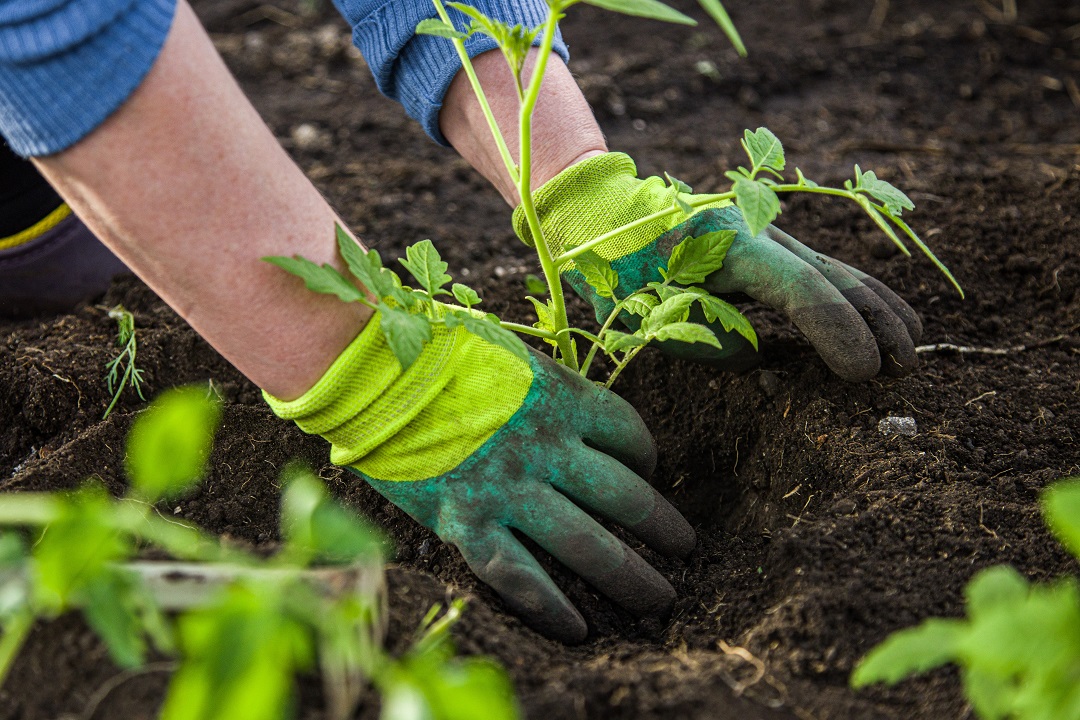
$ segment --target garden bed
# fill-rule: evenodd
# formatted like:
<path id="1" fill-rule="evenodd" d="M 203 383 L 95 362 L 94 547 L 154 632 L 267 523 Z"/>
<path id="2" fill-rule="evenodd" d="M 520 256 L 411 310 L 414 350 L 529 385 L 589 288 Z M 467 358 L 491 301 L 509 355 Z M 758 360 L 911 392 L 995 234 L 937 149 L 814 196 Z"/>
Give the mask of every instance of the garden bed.
<path id="1" fill-rule="evenodd" d="M 105 308 L 120 302 L 134 312 L 149 392 L 184 383 L 202 383 L 228 400 L 208 480 L 196 494 L 160 510 L 246 544 L 267 547 L 276 541 L 279 469 L 297 456 L 314 465 L 336 494 L 387 528 L 398 548 L 389 576 L 391 645 L 402 646 L 430 604 L 465 594 L 471 605 L 453 632 L 463 652 L 491 654 L 508 667 L 528 718 L 948 718 L 966 715 L 957 672 L 945 669 L 888 689 L 848 690 L 847 679 L 855 660 L 889 633 L 931 615 L 959 615 L 966 581 L 981 567 L 1008 562 L 1036 580 L 1080 571 L 1041 525 L 1038 491 L 1057 478 L 1080 473 L 1080 142 L 1080 5 L 1021 0 L 1018 23 L 998 23 L 976 2 L 892 1 L 879 29 L 869 4 L 852 0 L 732 0 L 730 7 L 751 52 L 741 61 L 711 27 L 690 30 L 575 8 L 564 26 L 576 73 L 614 149 L 630 152 L 646 175 L 668 170 L 703 192 L 726 186 L 722 171 L 741 161 L 741 130 L 766 125 L 786 142 L 789 160 L 822 181 L 839 182 L 857 162 L 907 191 L 918 207 L 909 217 L 969 294 L 963 302 L 924 258 L 899 256 L 853 206 L 818 198 L 790 198 L 777 225 L 819 250 L 856 265 L 895 288 L 924 318 L 924 342 L 1001 349 L 1004 354 L 927 352 L 914 375 L 851 386 L 832 376 L 805 341 L 774 312 L 751 306 L 748 313 L 763 339 L 763 367 L 741 375 L 718 374 L 647 351 L 615 386 L 640 412 L 662 448 L 654 483 L 696 526 L 700 543 L 687 563 L 648 556 L 673 583 L 679 599 L 669 623 L 635 622 L 547 558 L 546 565 L 585 615 L 593 631 L 584 646 L 566 647 L 534 635 L 473 577 L 459 555 L 374 493 L 329 464 L 326 445 L 272 416 L 257 391 L 139 281 L 119 279 L 105 297 L 68 315 L 0 325 L 0 491 L 68 488 L 93 475 L 120 491 L 123 438 L 142 403 L 129 391 L 107 421 L 100 418 L 109 400 L 102 375 L 116 335 Z M 431 144 L 394 104 L 380 97 L 333 10 L 285 2 L 273 11 L 253 0 L 194 3 L 250 98 L 318 187 L 364 240 L 388 257 L 429 236 L 458 276 L 508 321 L 530 322 L 523 278 L 537 269 L 532 252 L 513 237 L 503 201 L 455 154 Z M 37 627 L 0 695 L 0 720 L 36 720 L 78 713 L 118 671 L 77 617 Z M 154 717 L 168 675 L 154 672 L 127 680 L 107 696 L 95 717 Z M 878 422 L 890 415 L 914 418 L 917 434 L 884 436 Z M 318 682 L 303 682 L 301 717 L 321 717 Z M 572 316 L 590 322 L 584 303 L 573 301 Z M 361 716 L 378 714 L 374 695 Z"/>

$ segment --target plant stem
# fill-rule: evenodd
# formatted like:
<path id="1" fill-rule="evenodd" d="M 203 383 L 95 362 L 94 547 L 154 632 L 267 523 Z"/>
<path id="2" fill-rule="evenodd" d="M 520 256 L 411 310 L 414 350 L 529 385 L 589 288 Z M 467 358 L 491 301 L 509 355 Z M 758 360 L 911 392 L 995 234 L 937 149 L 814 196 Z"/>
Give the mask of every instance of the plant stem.
<path id="1" fill-rule="evenodd" d="M 623 370 L 629 363 L 646 345 L 641 345 L 643 346 L 634 347 L 625 354 L 623 360 L 617 364 L 616 368 L 608 379 L 604 386 L 606 389 L 610 389 L 613 384 Z"/>
<path id="2" fill-rule="evenodd" d="M 657 220 L 682 211 L 677 205 L 666 208 L 614 229 L 567 251 L 555 258 L 555 262 L 558 268 L 578 256 L 620 235 Z M 695 196 L 687 202 L 692 208 L 721 201 L 733 199 L 735 195 L 733 191 L 728 193 Z"/>
<path id="3" fill-rule="evenodd" d="M 532 115 L 538 100 L 548 58 L 551 53 L 559 14 L 553 5 L 549 10 L 540 47 L 529 84 L 520 107 L 519 122 L 520 167 L 517 185 L 522 207 L 530 229 L 550 293 L 555 338 L 561 358 L 561 362 L 577 372 L 579 367 L 575 349 L 570 336 L 562 285 L 558 270 L 559 265 L 554 262 L 551 251 L 543 234 L 531 193 L 531 131 Z"/>
<path id="4" fill-rule="evenodd" d="M 500 321 L 500 326 L 506 329 L 519 333 L 534 336 L 547 340 L 556 341 L 556 336 L 554 333 L 538 328 L 526 325 L 504 321 Z"/>
<path id="5" fill-rule="evenodd" d="M 458 55 L 468 79 L 490 129 L 511 181 L 517 184 L 518 180 L 518 169 L 506 144 L 482 87 L 476 74 L 462 39 L 453 38 L 452 42 Z M 453 24 L 441 0 L 432 0 L 441 20 L 453 28 Z"/>

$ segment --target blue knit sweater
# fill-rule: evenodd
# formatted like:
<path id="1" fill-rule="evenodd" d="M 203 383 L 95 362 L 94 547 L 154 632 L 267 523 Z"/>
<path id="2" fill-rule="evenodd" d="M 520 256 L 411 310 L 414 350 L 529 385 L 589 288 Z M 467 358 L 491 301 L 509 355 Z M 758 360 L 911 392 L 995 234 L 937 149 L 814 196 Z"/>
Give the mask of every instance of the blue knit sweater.
<path id="1" fill-rule="evenodd" d="M 70 147 L 98 126 L 128 98 L 150 69 L 160 51 L 172 21 L 176 0 L 0 0 L 0 132 L 15 151 L 24 156 L 48 155 Z M 366 59 L 381 92 L 401 103 L 435 141 L 446 144 L 438 129 L 438 114 L 447 88 L 461 65 L 449 40 L 413 34 L 418 21 L 437 15 L 430 0 L 333 0 L 353 28 L 353 40 Z M 470 0 L 469 4 L 500 20 L 531 26 L 540 24 L 548 13 L 545 0 Z M 474 36 L 466 44 L 470 57 L 495 48 L 493 40 Z M 558 38 L 555 50 L 567 60 L 566 45 Z"/>

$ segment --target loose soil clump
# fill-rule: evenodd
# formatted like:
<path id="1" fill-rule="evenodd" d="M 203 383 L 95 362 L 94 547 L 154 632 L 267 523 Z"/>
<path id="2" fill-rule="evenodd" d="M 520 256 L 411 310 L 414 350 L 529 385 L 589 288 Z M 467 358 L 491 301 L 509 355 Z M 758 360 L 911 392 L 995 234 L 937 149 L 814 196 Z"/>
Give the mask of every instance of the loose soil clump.
<path id="1" fill-rule="evenodd" d="M 591 623 L 590 640 L 565 648 L 529 632 L 469 571 L 458 554 L 373 492 L 329 464 L 326 444 L 273 417 L 257 391 L 140 282 L 130 277 L 71 314 L 0 325 L 0 491 L 73 488 L 89 476 L 120 492 L 123 439 L 141 402 L 129 391 L 107 421 L 103 367 L 113 354 L 114 325 L 104 309 L 119 302 L 134 312 L 148 391 L 197 382 L 228 400 L 208 479 L 195 494 L 159 509 L 241 543 L 268 548 L 276 541 L 279 470 L 294 457 L 316 466 L 335 494 L 386 528 L 397 545 L 390 577 L 390 645 L 402 649 L 428 606 L 464 594 L 471 604 L 453 633 L 462 652 L 491 654 L 509 668 L 528 718 L 951 718 L 967 713 L 957 672 L 946 669 L 888 688 L 851 692 L 846 682 L 855 661 L 889 633 L 932 615 L 958 616 L 967 579 L 983 567 L 1008 562 L 1036 581 L 1080 571 L 1043 527 L 1036 499 L 1049 482 L 1080 471 L 1080 294 L 1080 34 L 1080 3 L 1023 1 L 1015 24 L 996 22 L 978 3 L 895 0 L 876 6 L 853 0 L 730 1 L 730 8 L 752 53 L 742 61 L 706 23 L 694 31 L 575 7 L 564 26 L 575 72 L 613 147 L 635 156 L 643 175 L 669 171 L 702 191 L 726 186 L 722 172 L 741 161 L 741 130 L 766 125 L 786 142 L 789 160 L 822 181 L 842 181 L 856 161 L 907 191 L 918 206 L 910 218 L 969 293 L 962 302 L 924 258 L 895 253 L 856 208 L 817 198 L 789 198 L 778 225 L 818 250 L 862 268 L 897 290 L 923 316 L 924 342 L 1009 350 L 1005 354 L 926 352 L 912 376 L 851 385 L 832 376 L 801 336 L 775 312 L 751 304 L 747 311 L 763 339 L 762 366 L 742 375 L 719 374 L 648 351 L 622 375 L 615 389 L 636 407 L 660 443 L 660 463 L 652 482 L 697 526 L 700 544 L 686 563 L 648 556 L 674 584 L 680 598 L 669 622 L 635 622 L 549 558 L 542 560 Z M 490 310 L 529 323 L 523 277 L 538 270 L 531 251 L 512 237 L 508 207 L 451 151 L 435 146 L 378 92 L 334 10 L 298 0 L 270 8 L 255 0 L 194 3 L 224 57 L 278 137 L 358 234 L 389 258 L 422 238 L 432 238 L 456 275 L 478 289 Z M 0 720 L 35 720 L 77 714 L 119 672 L 78 617 L 65 617 L 37 628 L 0 694 Z M 94 717 L 153 717 L 168 678 L 153 671 L 124 681 L 102 701 Z M 303 681 L 301 717 L 322 717 L 318 683 Z M 915 435 L 883 435 L 877 425 L 889 415 L 914 418 Z M 573 302 L 571 321 L 592 322 L 584 302 Z M 373 695 L 360 716 L 378 716 Z"/>

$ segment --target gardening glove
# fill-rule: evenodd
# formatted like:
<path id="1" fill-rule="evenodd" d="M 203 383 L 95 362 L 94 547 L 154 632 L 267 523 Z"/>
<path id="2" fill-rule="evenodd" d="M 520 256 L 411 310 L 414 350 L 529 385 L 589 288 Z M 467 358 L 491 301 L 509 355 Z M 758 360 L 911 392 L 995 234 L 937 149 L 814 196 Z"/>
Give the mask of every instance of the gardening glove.
<path id="1" fill-rule="evenodd" d="M 331 442 L 331 462 L 345 466 L 446 542 L 455 545 L 478 577 L 493 588 L 525 622 L 544 634 L 566 642 L 581 642 L 587 631 L 585 620 L 511 531 L 521 532 L 622 607 L 641 617 L 667 614 L 676 596 L 671 585 L 644 560 L 595 521 L 585 510 L 593 511 L 623 526 L 656 551 L 669 556 L 686 556 L 696 543 L 693 530 L 677 511 L 645 481 L 655 467 L 656 447 L 645 425 L 626 401 L 532 351 L 527 361 L 458 327 L 431 326 L 433 337 L 410 368 L 404 370 L 390 351 L 377 314 L 309 392 L 289 403 L 265 396 L 276 414 Z"/>
<path id="2" fill-rule="evenodd" d="M 620 299 L 654 281 L 663 281 L 658 269 L 665 268 L 672 249 L 682 240 L 722 229 L 738 232 L 721 268 L 706 278 L 701 287 L 715 295 L 742 293 L 784 312 L 806 336 L 829 367 L 847 381 L 865 381 L 881 372 L 896 376 L 907 374 L 918 364 L 914 347 L 921 334 L 921 321 L 915 312 L 887 286 L 857 269 L 815 252 L 772 225 L 756 236 L 751 235 L 739 209 L 727 202 L 704 207 L 684 222 L 677 213 L 645 224 L 594 248 L 597 254 L 609 261 L 620 277 L 616 293 Z M 604 153 L 567 168 L 533 194 L 542 229 L 554 256 L 626 224 L 672 206 L 676 190 L 659 177 L 637 179 L 634 161 L 623 153 Z M 743 369 L 755 363 L 757 355 L 748 341 L 735 332 L 725 332 L 718 323 L 711 326 L 723 349 L 704 344 L 666 341 L 661 349 L 679 357 L 701 361 L 722 369 Z M 601 322 L 608 317 L 615 303 L 598 295 L 569 261 L 559 270 L 575 291 L 593 305 Z M 531 245 L 533 240 L 521 206 L 514 213 L 514 228 L 521 239 Z M 632 326 L 641 320 L 628 314 L 621 319 Z M 689 319 L 705 324 L 703 315 Z"/>

